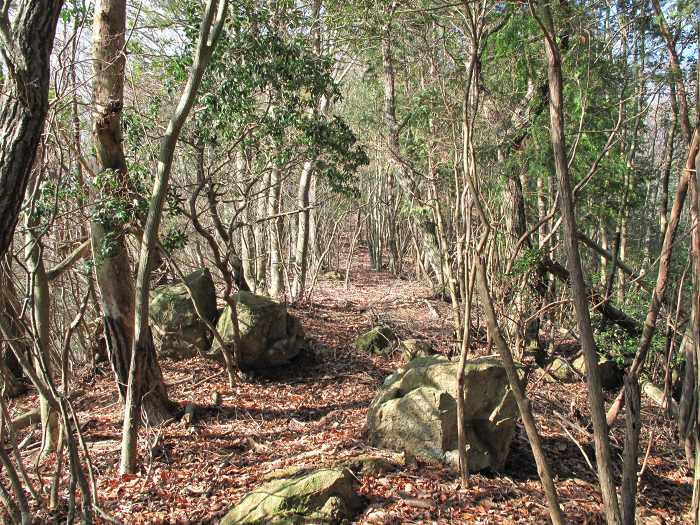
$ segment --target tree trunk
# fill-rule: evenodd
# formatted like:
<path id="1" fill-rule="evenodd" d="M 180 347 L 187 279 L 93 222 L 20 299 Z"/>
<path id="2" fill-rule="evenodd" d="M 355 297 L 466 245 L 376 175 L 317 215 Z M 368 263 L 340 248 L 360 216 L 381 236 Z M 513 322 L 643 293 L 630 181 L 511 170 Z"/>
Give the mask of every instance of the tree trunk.
<path id="1" fill-rule="evenodd" d="M 410 164 L 401 154 L 400 137 L 401 128 L 396 115 L 395 86 L 395 78 L 392 49 L 391 21 L 387 21 L 381 41 L 384 81 L 384 120 L 388 129 L 387 144 L 390 159 L 396 179 L 409 200 L 418 197 L 417 183 L 411 172 L 412 168 Z M 432 269 L 439 279 L 442 273 L 442 257 L 437 236 L 435 223 L 429 218 L 428 214 L 422 213 L 420 217 L 413 217 L 422 235 L 424 248 Z"/>
<path id="2" fill-rule="evenodd" d="M 280 246 L 281 232 L 283 221 L 282 217 L 276 217 L 270 221 L 268 233 L 270 261 L 270 272 L 269 295 L 274 298 L 281 296 L 284 290 L 283 271 Z M 270 186 L 267 212 L 269 216 L 277 215 L 280 210 L 281 180 L 281 174 L 279 168 L 273 167 L 270 174 Z"/>
<path id="3" fill-rule="evenodd" d="M 665 145 L 665 152 L 660 183 L 659 220 L 660 236 L 663 240 L 668 221 L 668 209 L 669 187 L 670 174 L 673 160 L 674 141 L 675 137 L 676 126 L 674 122 L 667 134 Z"/>
<path id="4" fill-rule="evenodd" d="M 686 366 L 695 366 L 695 383 L 693 387 L 695 394 L 695 412 L 688 425 L 692 430 L 691 434 L 695 447 L 695 454 L 693 484 L 693 493 L 691 507 L 691 513 L 695 524 L 700 523 L 700 430 L 698 413 L 700 393 L 700 374 L 698 370 L 698 364 L 700 360 L 698 349 L 698 343 L 700 339 L 700 230 L 700 200 L 697 170 L 700 166 L 700 152 L 696 149 L 692 165 L 694 171 L 688 170 L 690 178 L 689 186 L 690 190 L 691 242 L 691 249 L 693 276 L 692 312 L 691 321 L 692 346 L 695 355 L 692 364 L 686 362 Z M 700 129 L 696 128 L 695 135 L 696 143 Z"/>
<path id="5" fill-rule="evenodd" d="M 15 346 L 19 348 L 21 353 L 26 356 L 31 355 L 31 350 L 26 344 L 27 339 L 24 334 L 24 330 L 19 318 L 22 308 L 18 301 L 14 285 L 9 274 L 4 267 L 0 267 L 0 315 L 10 330 L 9 336 L 15 341 Z M 8 397 L 14 397 L 26 391 L 27 387 L 22 380 L 22 367 L 7 343 L 3 343 L 0 347 L 0 378 L 3 382 L 0 387 L 4 388 L 0 393 Z"/>
<path id="6" fill-rule="evenodd" d="M 39 226 L 30 215 L 27 222 L 26 262 L 30 274 L 32 326 L 34 330 L 35 353 L 33 351 L 33 361 L 36 374 L 41 377 L 52 378 L 52 371 L 50 349 L 50 305 L 49 286 L 43 259 L 41 241 L 35 234 Z M 41 417 L 42 439 L 40 457 L 45 457 L 56 449 L 60 431 L 57 412 L 51 408 L 49 400 L 39 392 L 39 404 Z"/>
<path id="7" fill-rule="evenodd" d="M 158 166 L 148 210 L 141 246 L 137 276 L 133 342 L 123 423 L 120 468 L 122 474 L 135 472 L 140 407 L 152 396 L 168 398 L 161 378 L 158 384 L 146 383 L 147 371 L 157 365 L 149 321 L 149 290 L 150 274 L 163 207 L 166 197 L 175 150 L 182 129 L 194 103 L 202 77 L 212 55 L 226 16 L 227 0 L 207 0 L 201 24 L 198 43 L 188 79 L 161 141 Z"/>
<path id="8" fill-rule="evenodd" d="M 0 259 L 2 259 L 10 245 L 36 153 L 48 108 L 49 77 L 50 59 L 58 17 L 63 4 L 63 0 L 24 0 L 15 8 L 13 25 L 8 33 L 0 36 L 0 51 L 9 70 L 8 77 L 0 93 Z M 0 21 L 9 26 L 9 19 Z"/>
<path id="9" fill-rule="evenodd" d="M 126 0 L 98 0 L 95 9 L 93 32 L 94 76 L 93 134 L 98 170 L 109 170 L 120 178 L 120 188 L 116 191 L 124 191 L 128 186 L 127 166 L 124 155 L 121 122 L 123 100 L 125 55 L 123 51 L 126 27 Z M 109 357 L 122 400 L 126 399 L 132 348 L 134 336 L 134 281 L 122 225 L 114 222 L 110 217 L 105 217 L 95 211 L 91 224 L 91 238 L 96 280 L 99 290 Z M 149 365 L 145 368 L 144 380 L 149 387 L 150 393 L 144 401 L 143 407 L 150 424 L 158 424 L 169 417 L 171 405 L 168 400 L 160 369 L 154 353 L 146 361 Z M 119 197 L 113 194 L 107 197 Z M 150 347 L 154 351 L 152 341 Z"/>
<path id="10" fill-rule="evenodd" d="M 253 228 L 250 224 L 254 218 L 254 214 L 251 208 L 251 199 L 246 196 L 246 202 L 244 214 L 246 224 L 241 229 L 240 235 L 241 239 L 241 260 L 243 271 L 243 275 L 249 290 L 255 290 L 256 286 L 255 244 Z M 236 174 L 242 186 L 244 182 L 246 165 L 244 153 L 240 150 L 236 155 Z"/>
<path id="11" fill-rule="evenodd" d="M 299 187 L 297 197 L 297 207 L 301 210 L 298 215 L 298 222 L 294 258 L 294 280 L 291 294 L 294 299 L 301 299 L 305 290 L 308 261 L 309 228 L 310 210 L 308 209 L 309 203 L 309 194 L 311 183 L 313 176 L 313 161 L 309 160 L 304 163 L 299 182 Z"/>
<path id="12" fill-rule="evenodd" d="M 626 423 L 623 454 L 623 474 L 621 494 L 622 502 L 622 516 L 624 525 L 636 525 L 636 498 L 638 478 L 638 447 L 641 424 L 640 415 L 640 390 L 638 381 L 634 377 L 626 376 L 625 381 L 625 387 L 626 410 L 625 417 Z"/>
<path id="13" fill-rule="evenodd" d="M 536 463 L 537 469 L 547 500 L 550 517 L 555 525 L 562 525 L 566 522 L 560 508 L 556 489 L 550 469 L 542 447 L 541 441 L 531 409 L 529 401 L 524 394 L 513 359 L 511 351 L 502 336 L 490 296 L 484 265 L 482 260 L 477 255 L 476 266 L 476 283 L 480 299 L 485 312 L 486 321 L 491 340 L 493 341 L 500 356 L 507 375 L 510 387 L 516 401 Z"/>
<path id="14" fill-rule="evenodd" d="M 564 136 L 563 83 L 560 54 L 550 8 L 548 4 L 544 4 L 541 11 L 544 19 L 545 45 L 548 67 L 550 122 L 550 131 L 555 169 L 559 184 L 561 213 L 566 230 L 565 238 L 568 260 L 571 292 L 580 334 L 581 348 L 585 359 L 588 390 L 588 398 L 593 426 L 598 477 L 601 489 L 605 513 L 608 524 L 616 525 L 621 523 L 621 517 L 612 470 L 611 456 L 597 356 L 588 308 L 586 290 L 578 247 L 577 230 L 572 192 L 568 170 L 568 162 Z"/>
<path id="15" fill-rule="evenodd" d="M 262 219 L 266 216 L 268 203 L 268 197 L 270 190 L 270 175 L 266 174 L 259 182 L 258 188 L 257 199 L 256 221 L 253 227 L 255 250 L 256 284 L 253 290 L 256 293 L 264 293 L 267 281 L 267 267 L 268 253 L 266 247 L 266 224 Z"/>

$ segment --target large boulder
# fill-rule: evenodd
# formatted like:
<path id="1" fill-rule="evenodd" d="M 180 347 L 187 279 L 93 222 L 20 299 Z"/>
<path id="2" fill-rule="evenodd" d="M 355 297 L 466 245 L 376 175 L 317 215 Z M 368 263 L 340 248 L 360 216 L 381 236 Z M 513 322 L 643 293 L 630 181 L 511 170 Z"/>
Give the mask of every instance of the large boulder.
<path id="1" fill-rule="evenodd" d="M 207 352 L 211 343 L 211 334 L 206 324 L 197 313 L 187 288 L 183 282 L 161 285 L 151 292 L 149 310 L 156 347 L 160 355 L 179 359 L 190 357 Z M 187 275 L 184 280 L 190 288 L 200 310 L 204 317 L 211 323 L 216 323 L 217 311 L 215 290 L 211 274 L 205 267 Z"/>
<path id="2" fill-rule="evenodd" d="M 242 291 L 235 295 L 240 338 L 240 364 L 243 369 L 262 370 L 287 364 L 298 355 L 304 343 L 304 334 L 299 320 L 288 314 L 285 306 L 267 297 L 256 295 L 250 292 Z M 233 321 L 231 307 L 227 306 L 222 312 L 217 325 L 217 329 L 226 344 L 232 344 L 234 339 Z M 216 357 L 221 355 L 220 343 L 215 340 L 211 351 Z"/>
<path id="3" fill-rule="evenodd" d="M 347 468 L 326 468 L 274 480 L 264 484 L 257 489 L 249 493 L 220 521 L 220 525 L 249 524 L 337 524 L 352 517 L 358 511 L 360 499 L 353 490 L 353 475 Z"/>
<path id="4" fill-rule="evenodd" d="M 455 467 L 458 456 L 457 401 L 457 384 L 458 363 L 441 356 L 434 356 L 415 359 L 386 379 L 382 388 L 369 407 L 368 416 L 369 439 L 374 446 L 398 450 L 430 462 L 440 462 Z M 505 370 L 499 359 L 491 356 L 468 360 L 465 371 L 465 409 L 464 426 L 467 436 L 469 469 L 474 472 L 488 468 L 499 470 L 503 468 L 509 452 L 519 414 L 515 400 L 509 386 Z"/>

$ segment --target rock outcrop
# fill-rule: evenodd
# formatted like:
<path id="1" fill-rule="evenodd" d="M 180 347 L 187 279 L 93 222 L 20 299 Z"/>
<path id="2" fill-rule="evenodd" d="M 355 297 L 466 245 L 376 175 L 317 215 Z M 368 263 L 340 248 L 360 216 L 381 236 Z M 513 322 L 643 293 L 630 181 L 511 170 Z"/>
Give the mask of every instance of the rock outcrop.
<path id="1" fill-rule="evenodd" d="M 457 381 L 458 363 L 441 356 L 414 359 L 386 379 L 382 388 L 371 404 L 368 413 L 369 436 L 372 445 L 400 451 L 427 461 L 447 463 L 456 468 L 458 432 L 457 425 Z M 509 386 L 505 370 L 496 357 L 482 357 L 468 361 L 465 373 L 465 415 L 463 423 L 466 430 L 470 471 L 477 471 L 489 468 L 500 471 L 505 464 L 515 432 L 516 421 L 519 415 L 516 403 Z"/>
<path id="2" fill-rule="evenodd" d="M 267 297 L 256 295 L 250 292 L 241 291 L 236 294 L 237 314 L 240 338 L 240 364 L 243 369 L 262 370 L 287 364 L 299 354 L 304 344 L 304 334 L 300 321 L 288 313 L 285 306 Z M 233 321 L 231 307 L 227 306 L 222 312 L 217 325 L 217 329 L 226 344 L 232 344 L 234 339 Z M 221 356 L 220 344 L 215 339 L 210 353 L 215 356 Z"/>
<path id="3" fill-rule="evenodd" d="M 337 524 L 352 517 L 358 511 L 361 501 L 354 491 L 353 484 L 354 477 L 347 468 L 325 468 L 273 480 L 266 483 L 248 494 L 220 521 L 220 525 L 257 524 Z"/>
<path id="4" fill-rule="evenodd" d="M 189 293 L 183 281 L 160 286 L 151 292 L 149 309 L 155 344 L 159 355 L 179 359 L 190 357 L 208 352 L 212 338 L 210 331 L 197 313 Z M 216 298 L 212 277 L 208 269 L 204 268 L 191 273 L 185 277 L 185 281 L 190 288 L 201 312 L 209 322 L 215 323 L 217 315 Z"/>

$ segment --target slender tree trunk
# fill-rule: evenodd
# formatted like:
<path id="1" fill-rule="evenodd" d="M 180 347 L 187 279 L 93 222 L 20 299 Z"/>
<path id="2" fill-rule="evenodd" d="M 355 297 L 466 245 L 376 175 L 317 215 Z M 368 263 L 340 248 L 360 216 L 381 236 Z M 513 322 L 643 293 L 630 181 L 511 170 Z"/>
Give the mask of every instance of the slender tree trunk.
<path id="1" fill-rule="evenodd" d="M 691 247 L 693 278 L 692 312 L 690 333 L 692 334 L 694 358 L 691 363 L 686 363 L 686 366 L 695 366 L 695 383 L 693 387 L 695 394 L 695 410 L 693 416 L 687 425 L 695 445 L 695 454 L 692 503 L 691 504 L 691 512 L 694 524 L 700 523 L 700 426 L 698 414 L 700 407 L 700 374 L 698 367 L 700 360 L 700 352 L 698 348 L 700 340 L 700 210 L 700 188 L 697 171 L 700 167 L 700 151 L 696 150 L 693 163 L 694 171 L 687 170 L 690 176 L 690 192 L 691 224 L 692 228 L 691 237 Z M 696 142 L 700 130 L 696 127 L 695 136 Z"/>
<path id="2" fill-rule="evenodd" d="M 510 387 L 517 404 L 535 460 L 538 472 L 546 497 L 551 520 L 555 525 L 564 524 L 565 520 L 560 508 L 556 489 L 548 463 L 542 447 L 541 441 L 530 406 L 529 400 L 525 397 L 513 359 L 512 354 L 500 331 L 490 295 L 483 261 L 477 258 L 476 263 L 476 284 L 484 311 L 490 337 L 495 344 L 506 371 Z"/>
<path id="3" fill-rule="evenodd" d="M 269 295 L 274 298 L 280 297 L 284 291 L 284 287 L 282 257 L 280 244 L 282 231 L 283 217 L 278 217 L 271 220 L 269 226 L 269 236 L 270 272 Z M 268 199 L 268 216 L 276 215 L 280 213 L 281 180 L 281 174 L 279 168 L 273 167 L 270 174 L 270 189 Z"/>
<path id="4" fill-rule="evenodd" d="M 625 388 L 626 410 L 625 417 L 626 423 L 623 456 L 623 475 L 621 492 L 622 504 L 622 516 L 624 525 L 636 525 L 636 499 L 638 476 L 638 448 L 641 423 L 640 414 L 640 395 L 639 384 L 636 378 L 631 376 L 625 376 Z"/>
<path id="5" fill-rule="evenodd" d="M 388 129 L 387 144 L 393 170 L 400 186 L 408 198 L 418 198 L 418 187 L 411 172 L 413 168 L 401 153 L 400 138 L 401 128 L 396 115 L 395 88 L 395 77 L 392 48 L 391 21 L 387 21 L 381 41 L 384 81 L 384 120 Z M 422 235 L 424 248 L 431 266 L 436 275 L 440 277 L 442 273 L 442 257 L 437 236 L 435 223 L 425 215 L 414 218 Z"/>
<path id="6" fill-rule="evenodd" d="M 665 151 L 660 183 L 659 222 L 661 240 L 663 240 L 668 221 L 668 210 L 669 188 L 670 174 L 672 166 L 676 126 L 674 122 L 668 131 L 665 143 Z"/>
<path id="7" fill-rule="evenodd" d="M 32 325 L 34 332 L 35 351 L 33 355 L 34 366 L 36 374 L 41 377 L 52 377 L 52 369 L 50 353 L 50 308 L 49 285 L 43 259 L 41 241 L 36 230 L 41 226 L 30 216 L 27 222 L 26 260 L 30 275 Z M 45 457 L 56 449 L 60 431 L 57 414 L 50 404 L 50 400 L 39 392 L 39 401 L 42 431 L 42 441 L 40 457 Z"/>
<path id="8" fill-rule="evenodd" d="M 258 221 L 253 225 L 255 248 L 256 286 L 252 289 L 256 293 L 264 293 L 267 281 L 267 268 L 268 252 L 266 248 L 266 224 L 261 220 L 266 217 L 270 187 L 270 176 L 268 173 L 259 183 L 257 198 L 257 208 L 256 212 Z"/>
<path id="9" fill-rule="evenodd" d="M 297 198 L 297 207 L 301 210 L 297 219 L 297 227 L 294 257 L 294 279 L 291 294 L 294 299 L 301 299 L 305 291 L 308 262 L 309 228 L 310 210 L 308 209 L 309 203 L 309 193 L 313 176 L 313 169 L 314 161 L 310 160 L 304 163 L 300 177 Z"/>
<path id="10" fill-rule="evenodd" d="M 241 235 L 241 261 L 245 280 L 249 290 L 255 290 L 256 284 L 255 245 L 253 230 L 249 223 L 253 220 L 254 214 L 251 205 L 250 199 L 246 199 L 244 214 L 246 225 L 241 228 L 240 237 Z M 245 179 L 245 157 L 243 152 L 239 151 L 236 156 L 236 173 L 241 185 Z"/>
<path id="11" fill-rule="evenodd" d="M 200 28 L 199 39 L 189 77 L 161 142 L 159 160 L 141 246 L 136 287 L 134 334 L 122 433 L 120 473 L 134 473 L 136 468 L 137 436 L 140 419 L 139 414 L 142 403 L 152 395 L 154 385 L 145 382 L 147 369 L 152 368 L 155 358 L 155 352 L 149 324 L 149 285 L 151 268 L 162 211 L 166 196 L 175 150 L 179 136 L 195 100 L 202 77 L 212 55 L 226 16 L 227 0 L 207 0 Z"/>
<path id="12" fill-rule="evenodd" d="M 568 169 L 568 162 L 564 136 L 563 81 L 561 59 L 551 12 L 548 4 L 543 4 L 541 10 L 544 22 L 545 44 L 548 66 L 550 122 L 550 130 L 555 169 L 559 184 L 561 213 L 566 230 L 565 241 L 567 252 L 572 299 L 574 303 L 582 350 L 585 359 L 588 391 L 588 398 L 593 426 L 598 476 L 602 494 L 605 513 L 608 524 L 617 525 L 621 523 L 621 517 L 611 463 L 611 456 L 601 383 L 598 367 L 598 358 L 594 341 L 587 301 L 586 290 L 578 247 L 577 230 L 572 192 Z"/>

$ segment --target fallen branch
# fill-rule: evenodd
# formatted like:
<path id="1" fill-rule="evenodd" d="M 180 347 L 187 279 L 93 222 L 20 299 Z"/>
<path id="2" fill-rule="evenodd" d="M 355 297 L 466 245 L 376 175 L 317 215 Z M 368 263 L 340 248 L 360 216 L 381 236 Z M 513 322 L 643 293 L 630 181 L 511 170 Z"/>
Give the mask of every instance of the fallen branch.
<path id="1" fill-rule="evenodd" d="M 14 431 L 18 431 L 33 425 L 40 423 L 41 419 L 39 407 L 19 416 L 11 421 L 11 424 Z"/>
<path id="2" fill-rule="evenodd" d="M 588 285 L 586 290 L 589 301 L 594 305 L 593 309 L 597 311 L 607 320 L 619 326 L 629 334 L 637 338 L 642 333 L 642 326 L 638 321 L 624 313 L 623 311 L 615 307 L 589 286 Z M 558 263 L 549 259 L 542 262 L 542 268 L 564 283 L 569 282 L 569 272 L 565 267 Z"/>
<path id="3" fill-rule="evenodd" d="M 579 449 L 583 456 L 588 466 L 592 472 L 596 472 L 587 454 L 582 446 L 569 431 L 564 424 L 568 424 L 568 421 L 562 416 L 558 412 L 554 412 L 557 417 L 561 420 L 559 423 L 561 427 L 568 436 L 575 444 Z"/>

